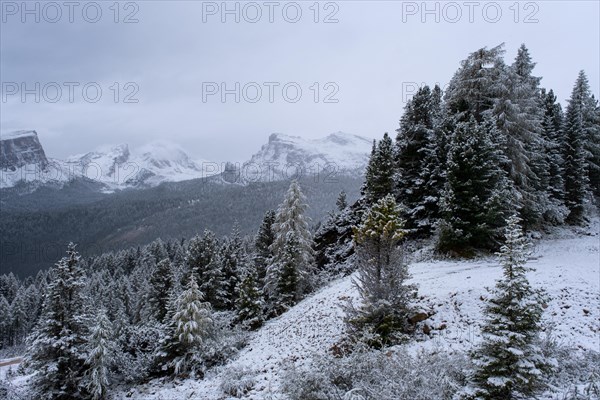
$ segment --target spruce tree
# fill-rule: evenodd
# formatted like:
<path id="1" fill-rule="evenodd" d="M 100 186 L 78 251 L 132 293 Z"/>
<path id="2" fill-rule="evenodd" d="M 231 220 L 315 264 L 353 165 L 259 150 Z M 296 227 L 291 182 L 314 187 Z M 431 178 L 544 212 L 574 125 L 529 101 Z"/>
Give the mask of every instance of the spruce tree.
<path id="1" fill-rule="evenodd" d="M 276 217 L 276 212 L 273 210 L 269 210 L 265 214 L 261 225 L 256 235 L 254 245 L 255 253 L 253 259 L 257 275 L 257 283 L 263 287 L 268 263 L 272 256 L 273 255 L 270 248 L 273 243 L 274 239 L 273 225 Z"/>
<path id="2" fill-rule="evenodd" d="M 587 138 L 586 125 L 586 102 L 589 97 L 589 88 L 585 74 L 581 71 L 573 89 L 566 111 L 564 131 L 565 139 L 563 143 L 564 159 L 565 204 L 570 211 L 566 221 L 572 224 L 581 224 L 584 220 L 584 209 L 589 188 L 589 178 L 585 147 Z"/>
<path id="3" fill-rule="evenodd" d="M 498 94 L 500 82 L 506 66 L 503 60 L 504 44 L 489 49 L 483 48 L 470 54 L 468 58 L 461 62 L 461 66 L 451 80 L 444 96 L 448 114 L 455 123 L 462 122 L 467 122 L 473 117 L 477 122 L 481 122 L 485 116 L 489 114 L 494 107 Z"/>
<path id="4" fill-rule="evenodd" d="M 159 361 L 163 370 L 176 376 L 203 376 L 203 347 L 209 339 L 213 326 L 213 318 L 210 303 L 204 302 L 196 278 L 191 273 L 185 290 L 177 299 L 174 306 L 174 312 L 171 317 L 167 336 L 163 342 L 162 349 L 159 355 Z"/>
<path id="5" fill-rule="evenodd" d="M 30 306 L 27 301 L 25 288 L 21 285 L 10 307 L 11 327 L 11 345 L 17 345 L 21 344 L 25 341 L 25 337 L 30 331 L 32 327 L 32 315 L 35 311 L 34 309 L 30 309 Z"/>
<path id="6" fill-rule="evenodd" d="M 342 212 L 348 205 L 347 200 L 347 195 L 345 191 L 341 191 L 336 201 L 336 204 L 338 212 Z"/>
<path id="7" fill-rule="evenodd" d="M 549 176 L 547 189 L 552 199 L 559 201 L 564 200 L 563 159 L 562 153 L 563 141 L 562 129 L 563 127 L 563 114 L 561 106 L 558 102 L 553 90 L 548 91 L 542 90 L 541 99 L 544 109 L 544 118 L 542 124 L 544 139 L 547 145 L 545 150 L 545 154 L 547 159 L 548 171 Z"/>
<path id="8" fill-rule="evenodd" d="M 67 255 L 58 262 L 53 272 L 53 277 L 48 287 L 43 307 L 43 311 L 37 326 L 28 340 L 27 363 L 36 373 L 33 378 L 33 386 L 37 397 L 45 399 L 71 399 L 85 396 L 85 392 L 80 384 L 85 365 L 85 345 L 87 337 L 86 320 L 84 314 L 84 303 L 83 288 L 85 284 L 84 271 L 79 267 L 80 257 L 76 251 L 74 244 L 70 243 L 67 250 Z"/>
<path id="9" fill-rule="evenodd" d="M 273 227 L 274 235 L 274 241 L 270 248 L 273 255 L 268 266 L 265 286 L 265 290 L 268 295 L 271 308 L 276 309 L 281 309 L 283 298 L 292 299 L 292 304 L 298 300 L 311 289 L 314 263 L 313 240 L 305 214 L 307 208 L 306 199 L 297 182 L 293 180 L 290 185 L 283 202 L 279 207 Z M 289 279 L 292 274 L 296 283 L 292 285 L 291 281 L 282 286 L 282 282 Z M 282 293 L 284 287 L 292 292 Z M 294 246 L 294 253 L 290 253 L 290 246 Z M 286 299 L 286 306 L 291 305 Z"/>
<path id="10" fill-rule="evenodd" d="M 238 290 L 239 295 L 235 302 L 237 319 L 241 323 L 244 328 L 252 330 L 258 329 L 263 324 L 264 320 L 263 312 L 264 302 L 262 298 L 262 293 L 258 285 L 255 271 L 247 271 L 245 275 L 242 279 L 239 285 Z"/>
<path id="11" fill-rule="evenodd" d="M 548 196 L 546 192 L 548 168 L 544 154 L 545 143 L 542 136 L 542 124 L 544 111 L 539 101 L 540 92 L 539 85 L 541 78 L 532 75 L 535 64 L 532 60 L 526 47 L 521 44 L 514 62 L 510 67 L 504 68 L 497 86 L 497 98 L 492 112 L 496 120 L 498 132 L 502 136 L 503 150 L 509 161 L 505 166 L 519 194 L 518 198 L 521 215 L 528 226 L 538 225 L 549 206 Z"/>
<path id="12" fill-rule="evenodd" d="M 225 277 L 221 265 L 218 253 L 219 243 L 212 231 L 205 230 L 203 236 L 195 236 L 190 242 L 188 247 L 187 262 L 191 272 L 195 275 L 198 281 L 200 290 L 203 294 L 205 300 L 209 302 L 214 308 L 224 308 L 227 303 L 227 299 L 228 295 L 225 288 Z"/>
<path id="13" fill-rule="evenodd" d="M 498 254 L 503 270 L 503 278 L 497 282 L 495 290 L 485 310 L 487 320 L 482 330 L 484 338 L 482 344 L 472 354 L 476 368 L 471 377 L 472 385 L 471 398 L 490 400 L 533 398 L 543 385 L 543 378 L 550 370 L 552 360 L 547 360 L 538 346 L 543 297 L 542 292 L 532 288 L 525 274 L 533 269 L 526 266 L 530 246 L 523 233 L 518 216 L 514 215 L 508 219 L 505 234 L 505 242 Z"/>
<path id="14" fill-rule="evenodd" d="M 438 138 L 440 97 L 441 93 L 437 87 L 434 95 L 428 86 L 423 86 L 407 104 L 403 115 L 400 121 L 400 127 L 397 131 L 396 146 L 396 165 L 397 169 L 396 190 L 397 197 L 407 210 L 407 228 L 413 229 L 422 234 L 428 234 L 432 229 L 434 222 L 438 215 L 438 203 L 440 191 L 438 164 L 439 166 L 437 143 Z"/>
<path id="15" fill-rule="evenodd" d="M 386 132 L 383 139 L 376 144 L 374 143 L 370 159 L 366 170 L 365 183 L 362 190 L 367 201 L 371 204 L 376 202 L 381 198 L 394 191 L 394 177 L 395 173 L 394 158 L 394 148 L 392 140 Z"/>
<path id="16" fill-rule="evenodd" d="M 355 284 L 360 296 L 362 303 L 359 307 L 349 306 L 347 320 L 352 335 L 376 347 L 396 343 L 403 339 L 410 329 L 408 318 L 411 310 L 410 300 L 415 296 L 416 288 L 406 283 L 409 275 L 404 253 L 401 242 L 407 232 L 403 229 L 404 221 L 400 218 L 401 210 L 391 194 L 381 199 L 366 212 L 359 227 L 354 229 L 354 240 L 357 256 L 358 274 Z"/>
<path id="17" fill-rule="evenodd" d="M 504 219 L 514 206 L 510 202 L 511 196 L 510 182 L 501 166 L 502 154 L 491 139 L 496 132 L 493 121 L 487 119 L 478 124 L 472 116 L 470 121 L 458 123 L 452 137 L 447 164 L 447 181 L 441 204 L 441 218 L 439 229 L 438 249 L 443 252 L 452 252 L 462 255 L 469 255 L 473 249 L 493 249 L 497 246 L 501 228 L 504 223 Z"/>
<path id="18" fill-rule="evenodd" d="M 111 323 L 107 316 L 105 311 L 101 309 L 97 314 L 96 323 L 92 330 L 88 340 L 88 355 L 86 361 L 87 370 L 86 375 L 87 384 L 86 385 L 92 400 L 102 400 L 108 398 L 109 378 L 109 371 L 113 364 L 116 350 L 112 340 L 112 328 Z"/>
<path id="19" fill-rule="evenodd" d="M 586 104 L 586 111 L 587 139 L 585 145 L 588 167 L 588 176 L 592 193 L 596 196 L 600 198 L 600 106 L 598 101 L 591 95 Z"/>
<path id="20" fill-rule="evenodd" d="M 0 294 L 0 349 L 2 349 L 9 346 L 10 342 L 11 323 L 11 319 L 10 306 L 3 294 Z"/>
<path id="21" fill-rule="evenodd" d="M 235 309 L 235 302 L 238 295 L 237 291 L 240 277 L 248 266 L 247 256 L 239 230 L 239 227 L 236 222 L 233 228 L 231 236 L 223 241 L 219 254 L 219 260 L 223 277 L 223 290 L 225 294 L 223 308 L 230 310 Z"/>
<path id="22" fill-rule="evenodd" d="M 151 289 L 148 295 L 148 301 L 151 306 L 153 315 L 158 322 L 164 322 L 167 311 L 167 305 L 169 300 L 169 296 L 175 284 L 173 270 L 170 260 L 166 258 L 158 262 L 158 263 L 150 278 L 150 285 Z"/>

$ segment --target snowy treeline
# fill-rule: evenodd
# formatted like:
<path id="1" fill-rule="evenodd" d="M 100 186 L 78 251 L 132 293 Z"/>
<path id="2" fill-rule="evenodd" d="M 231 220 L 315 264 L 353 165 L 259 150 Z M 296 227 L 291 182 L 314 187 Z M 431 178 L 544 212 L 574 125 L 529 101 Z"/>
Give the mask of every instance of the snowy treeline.
<path id="1" fill-rule="evenodd" d="M 506 218 L 518 210 L 526 229 L 540 229 L 551 224 L 579 224 L 585 221 L 585 209 L 600 192 L 600 109 L 583 71 L 578 76 L 564 113 L 553 91 L 540 88 L 541 79 L 534 74 L 535 65 L 526 47 L 522 44 L 512 64 L 505 64 L 503 45 L 491 49 L 483 48 L 471 54 L 461 64 L 444 94 L 439 87 L 422 87 L 406 105 L 395 140 L 386 133 L 382 139 L 374 144 L 362 191 L 364 197 L 349 210 L 325 222 L 316 236 L 319 266 L 336 266 L 349 255 L 347 246 L 350 240 L 351 227 L 359 221 L 361 213 L 378 200 L 391 193 L 405 209 L 406 227 L 413 237 L 436 237 L 438 250 L 446 254 L 469 255 L 478 250 L 498 250 L 502 237 L 502 229 Z"/>
<path id="2" fill-rule="evenodd" d="M 278 211 L 268 211 L 255 237 L 243 238 L 236 227 L 229 236 L 219 239 L 209 230 L 185 242 L 165 242 L 158 240 L 144 247 L 106 254 L 86 260 L 82 259 L 73 244 L 68 245 L 67 254 L 54 268 L 21 282 L 12 274 L 0 276 L 1 347 L 27 345 L 25 366 L 36 372 L 30 386 L 38 398 L 106 398 L 110 386 L 115 383 L 139 382 L 152 377 L 202 377 L 207 368 L 225 362 L 244 344 L 244 330 L 258 329 L 265 320 L 286 311 L 314 288 L 312 237 L 305 217 L 306 201 L 297 182 L 293 181 Z"/>

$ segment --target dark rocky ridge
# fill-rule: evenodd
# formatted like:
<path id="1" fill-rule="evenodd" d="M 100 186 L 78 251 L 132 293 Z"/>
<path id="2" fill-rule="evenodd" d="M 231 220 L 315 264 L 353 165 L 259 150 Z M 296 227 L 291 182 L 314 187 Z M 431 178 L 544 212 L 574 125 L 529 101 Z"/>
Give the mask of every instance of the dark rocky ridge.
<path id="1" fill-rule="evenodd" d="M 18 131 L 12 133 L 0 136 L 0 169 L 13 171 L 26 165 L 36 165 L 43 170 L 48 166 L 48 161 L 42 146 L 35 131 Z"/>

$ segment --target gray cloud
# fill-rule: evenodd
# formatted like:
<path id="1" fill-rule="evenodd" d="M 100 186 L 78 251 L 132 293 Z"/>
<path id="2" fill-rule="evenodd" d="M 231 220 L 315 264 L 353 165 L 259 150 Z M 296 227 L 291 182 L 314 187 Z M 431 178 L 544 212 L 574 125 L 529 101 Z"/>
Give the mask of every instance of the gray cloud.
<path id="1" fill-rule="evenodd" d="M 568 97 L 579 69 L 586 70 L 595 94 L 598 90 L 600 37 L 598 2 L 520 2 L 517 16 L 511 2 L 498 2 L 502 15 L 496 23 L 493 2 L 478 2 L 471 24 L 465 3 L 426 3 L 429 11 L 438 6 L 439 23 L 435 22 L 436 13 L 423 14 L 420 2 L 337 2 L 337 23 L 321 23 L 335 8 L 320 2 L 319 23 L 314 23 L 313 2 L 299 2 L 303 14 L 298 23 L 285 22 L 280 11 L 288 2 L 281 2 L 274 15 L 274 23 L 268 23 L 268 9 L 260 2 L 263 18 L 255 24 L 242 21 L 221 23 L 219 14 L 210 16 L 203 23 L 203 2 L 182 1 L 136 1 L 138 23 L 123 24 L 126 2 L 120 3 L 119 23 L 113 23 L 112 2 L 99 2 L 104 13 L 98 23 L 88 23 L 76 12 L 73 24 L 65 16 L 57 23 L 27 21 L 22 24 L 19 13 L 10 16 L 3 1 L 3 21 L 0 34 L 1 81 L 34 84 L 81 82 L 72 104 L 64 90 L 60 101 L 51 104 L 43 98 L 37 104 L 30 95 L 23 104 L 17 94 L 2 101 L 0 129 L 36 129 L 50 156 L 60 157 L 86 151 L 101 144 L 126 142 L 134 146 L 158 139 L 170 139 L 184 146 L 195 157 L 216 160 L 245 160 L 274 131 L 314 138 L 339 130 L 375 138 L 396 128 L 403 108 L 407 83 L 446 84 L 464 57 L 478 48 L 506 42 L 507 62 L 511 62 L 520 43 L 526 43 L 538 65 L 535 73 L 543 77 L 542 86 L 554 89 L 562 102 Z M 237 83 L 257 82 L 262 90 L 262 100 L 252 104 L 242 98 L 238 104 L 230 94 L 222 104 L 217 94 L 202 102 L 203 82 L 227 82 L 230 89 Z M 80 88 L 87 82 L 97 82 L 104 95 L 96 104 L 84 100 Z M 287 82 L 296 82 L 302 90 L 302 97 L 296 104 L 285 100 L 280 89 Z M 139 90 L 134 97 L 139 103 L 123 103 L 124 96 L 135 91 L 127 83 L 132 81 Z M 273 103 L 268 102 L 268 89 L 263 82 L 278 82 Z M 336 90 L 337 103 L 324 103 L 325 96 Z M 524 23 L 531 12 L 538 23 Z M 118 103 L 114 103 L 115 81 L 119 89 Z M 316 81 L 320 90 L 317 104 L 314 100 Z M 252 85 L 247 87 L 248 98 L 254 96 Z M 463 13 L 457 21 L 456 9 Z"/>

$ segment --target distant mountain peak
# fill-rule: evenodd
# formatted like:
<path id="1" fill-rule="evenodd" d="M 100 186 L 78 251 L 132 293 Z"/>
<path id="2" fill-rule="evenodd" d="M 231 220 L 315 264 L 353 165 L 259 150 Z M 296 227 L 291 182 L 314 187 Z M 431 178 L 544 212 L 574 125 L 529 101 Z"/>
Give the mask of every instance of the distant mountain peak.
<path id="1" fill-rule="evenodd" d="M 363 137 L 338 131 L 321 138 L 310 139 L 279 133 L 272 133 L 269 137 L 268 142 L 243 165 L 242 174 L 246 170 L 252 170 L 253 176 L 248 178 L 249 181 L 282 180 L 288 179 L 292 173 L 303 177 L 312 174 L 321 174 L 327 169 L 330 177 L 334 174 L 358 176 L 363 174 L 369 157 L 372 141 Z"/>

